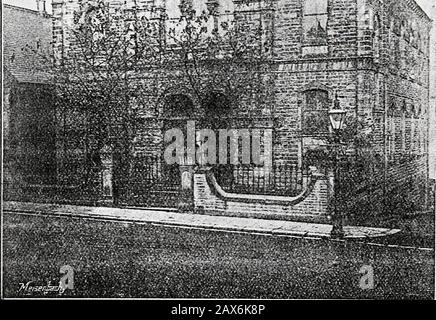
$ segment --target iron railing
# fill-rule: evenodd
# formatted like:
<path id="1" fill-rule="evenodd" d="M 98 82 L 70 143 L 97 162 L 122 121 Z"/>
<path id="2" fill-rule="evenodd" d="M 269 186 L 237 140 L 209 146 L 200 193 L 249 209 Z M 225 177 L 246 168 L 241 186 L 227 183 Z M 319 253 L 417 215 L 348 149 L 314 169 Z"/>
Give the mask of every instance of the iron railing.
<path id="1" fill-rule="evenodd" d="M 268 167 L 260 167 L 252 165 L 236 165 L 216 166 L 213 170 L 218 183 L 222 187 L 224 191 L 231 193 L 263 195 L 294 196 L 299 194 L 303 191 L 310 176 L 310 172 L 308 168 L 300 168 L 296 165 L 288 164 L 279 164 Z"/>

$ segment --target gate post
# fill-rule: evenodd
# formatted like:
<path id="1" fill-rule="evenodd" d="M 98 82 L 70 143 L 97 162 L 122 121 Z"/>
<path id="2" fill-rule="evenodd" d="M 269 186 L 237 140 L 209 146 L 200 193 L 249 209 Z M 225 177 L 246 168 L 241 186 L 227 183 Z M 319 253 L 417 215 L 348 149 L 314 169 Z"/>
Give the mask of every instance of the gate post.
<path id="1" fill-rule="evenodd" d="M 111 150 L 108 148 L 104 148 L 102 151 L 102 167 L 101 176 L 103 203 L 114 204 L 113 183 L 113 156 Z"/>
<path id="2" fill-rule="evenodd" d="M 179 212 L 185 212 L 192 211 L 194 208 L 193 182 L 194 165 L 181 165 L 179 166 L 181 178 L 181 187 L 179 195 L 178 208 Z"/>

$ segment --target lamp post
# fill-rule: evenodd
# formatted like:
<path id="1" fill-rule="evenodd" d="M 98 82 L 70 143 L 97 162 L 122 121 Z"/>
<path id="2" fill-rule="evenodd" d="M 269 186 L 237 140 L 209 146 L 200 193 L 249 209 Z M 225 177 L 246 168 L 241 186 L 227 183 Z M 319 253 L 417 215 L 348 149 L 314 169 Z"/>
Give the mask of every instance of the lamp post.
<path id="1" fill-rule="evenodd" d="M 332 128 L 332 132 L 334 144 L 334 155 L 333 159 L 334 163 L 334 189 L 335 187 L 334 196 L 334 211 L 332 219 L 333 228 L 331 232 L 331 236 L 335 238 L 344 238 L 343 221 L 343 216 L 342 211 L 338 206 L 340 199 L 339 194 L 340 186 L 340 154 L 339 150 L 341 146 L 341 133 L 343 126 L 345 120 L 346 112 L 340 108 L 340 104 L 336 93 L 334 104 L 334 108 L 329 111 L 329 115 L 330 123 Z"/>

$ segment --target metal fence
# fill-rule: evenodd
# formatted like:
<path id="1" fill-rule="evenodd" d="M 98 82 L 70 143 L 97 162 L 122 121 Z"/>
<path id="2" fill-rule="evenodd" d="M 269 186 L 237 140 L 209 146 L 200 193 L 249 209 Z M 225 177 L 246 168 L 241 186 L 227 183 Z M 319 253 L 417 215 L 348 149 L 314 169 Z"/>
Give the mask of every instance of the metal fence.
<path id="1" fill-rule="evenodd" d="M 167 165 L 160 156 L 136 156 L 131 159 L 128 173 L 123 177 L 119 177 L 119 196 L 122 203 L 129 205 L 140 206 L 163 207 L 176 207 L 178 199 L 181 184 L 180 171 L 178 165 Z"/>
<path id="2" fill-rule="evenodd" d="M 214 173 L 218 183 L 226 192 L 243 194 L 266 195 L 295 196 L 302 192 L 307 183 L 310 176 L 310 171 L 306 168 L 300 168 L 296 165 L 288 164 L 279 164 L 268 167 L 259 167 L 252 165 L 236 165 L 218 166 L 214 168 Z"/>

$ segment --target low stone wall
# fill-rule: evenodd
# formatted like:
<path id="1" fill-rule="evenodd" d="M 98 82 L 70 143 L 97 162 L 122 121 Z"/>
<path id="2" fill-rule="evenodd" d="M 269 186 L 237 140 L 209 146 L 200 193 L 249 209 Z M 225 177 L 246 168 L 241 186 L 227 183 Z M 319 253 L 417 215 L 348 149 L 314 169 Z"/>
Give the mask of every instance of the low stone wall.
<path id="1" fill-rule="evenodd" d="M 387 167 L 382 166 L 373 172 L 369 169 L 371 164 L 367 164 L 362 172 L 364 178 L 359 177 L 355 179 L 351 178 L 351 182 L 346 183 L 343 187 L 343 204 L 342 209 L 347 219 L 347 223 L 353 225 L 394 227 L 396 226 L 391 224 L 398 220 L 421 212 L 425 212 L 429 210 L 428 195 L 426 171 L 426 157 L 405 157 L 405 158 L 390 162 Z M 349 173 L 354 169 L 346 168 L 342 168 L 343 174 Z"/>
<path id="2" fill-rule="evenodd" d="M 302 193 L 295 197 L 289 197 L 258 195 L 233 194 L 225 192 L 218 184 L 213 174 L 210 170 L 194 173 L 194 204 L 195 212 L 199 214 L 206 214 L 258 218 L 325 223 L 329 223 L 329 200 L 332 194 L 330 179 L 324 175 L 316 172 L 312 174 L 306 187 Z"/>

